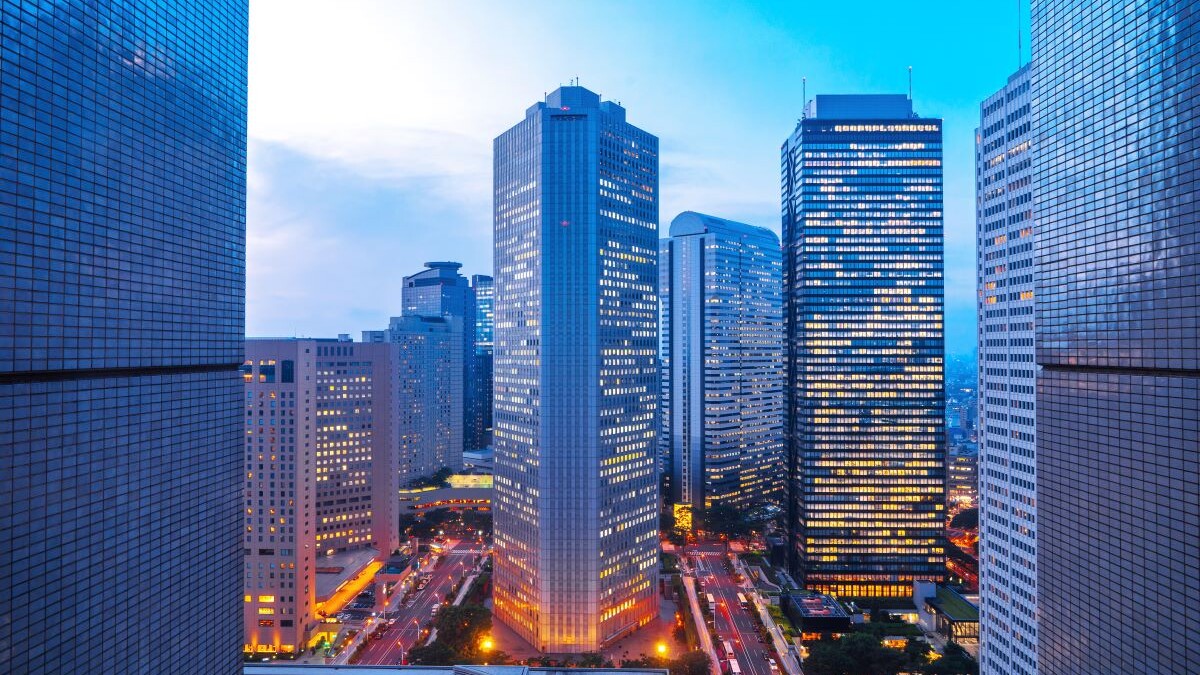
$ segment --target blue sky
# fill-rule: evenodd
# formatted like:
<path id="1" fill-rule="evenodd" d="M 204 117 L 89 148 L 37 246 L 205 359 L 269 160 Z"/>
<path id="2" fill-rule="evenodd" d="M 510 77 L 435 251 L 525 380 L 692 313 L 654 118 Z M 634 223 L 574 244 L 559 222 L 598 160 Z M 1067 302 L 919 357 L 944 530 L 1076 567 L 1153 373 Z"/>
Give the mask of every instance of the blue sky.
<path id="1" fill-rule="evenodd" d="M 401 280 L 428 260 L 461 260 L 466 274 L 491 271 L 491 139 L 521 119 L 526 108 L 569 78 L 627 107 L 629 121 L 660 137 L 661 226 L 683 210 L 694 210 L 779 230 L 779 148 L 802 110 L 802 78 L 807 78 L 807 93 L 905 93 L 911 64 L 916 111 L 945 119 L 947 352 L 958 355 L 974 349 L 974 135 L 980 101 L 1001 87 L 1030 53 L 1026 2 L 823 3 L 633 2 L 306 2 L 294 0 L 254 0 L 251 9 L 247 334 L 255 336 L 327 336 L 383 327 L 400 309 Z"/>

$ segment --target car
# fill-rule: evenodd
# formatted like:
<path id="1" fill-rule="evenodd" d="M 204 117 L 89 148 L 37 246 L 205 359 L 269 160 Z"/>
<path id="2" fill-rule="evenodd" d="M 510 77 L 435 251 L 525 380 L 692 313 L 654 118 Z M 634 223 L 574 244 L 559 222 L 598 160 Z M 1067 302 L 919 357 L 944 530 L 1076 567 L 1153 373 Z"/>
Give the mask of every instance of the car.
<path id="1" fill-rule="evenodd" d="M 768 656 L 766 660 L 769 667 L 772 671 L 778 671 L 779 669 L 778 665 L 774 658 Z"/>

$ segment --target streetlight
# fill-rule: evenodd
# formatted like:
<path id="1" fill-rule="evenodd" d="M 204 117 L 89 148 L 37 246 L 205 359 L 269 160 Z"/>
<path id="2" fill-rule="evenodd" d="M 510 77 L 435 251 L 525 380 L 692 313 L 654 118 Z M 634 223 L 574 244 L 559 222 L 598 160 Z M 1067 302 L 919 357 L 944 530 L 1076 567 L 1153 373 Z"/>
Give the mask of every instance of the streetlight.
<path id="1" fill-rule="evenodd" d="M 401 652 L 401 665 L 407 665 L 406 660 L 406 655 L 407 651 L 403 644 L 402 636 L 397 640 L 397 644 L 400 648 Z M 413 644 L 414 646 L 420 634 L 419 629 L 419 620 L 415 618 L 410 620 L 418 634 L 414 637 Z"/>
<path id="2" fill-rule="evenodd" d="M 656 645 L 656 651 L 660 657 L 665 657 L 667 653 L 667 646 L 665 642 L 659 641 Z"/>

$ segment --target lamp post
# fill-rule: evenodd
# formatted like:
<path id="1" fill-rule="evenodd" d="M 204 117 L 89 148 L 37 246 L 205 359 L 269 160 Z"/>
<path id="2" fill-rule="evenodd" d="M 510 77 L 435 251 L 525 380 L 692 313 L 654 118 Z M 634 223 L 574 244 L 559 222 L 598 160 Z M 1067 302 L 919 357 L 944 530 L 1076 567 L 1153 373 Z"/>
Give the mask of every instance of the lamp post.
<path id="1" fill-rule="evenodd" d="M 412 648 L 405 648 L 403 644 L 403 639 L 402 634 L 406 628 L 401 631 L 401 636 L 396 643 L 400 646 L 401 656 L 401 661 L 400 665 L 407 665 L 406 658 L 406 654 Z M 419 637 L 419 624 L 418 620 L 414 618 L 411 621 L 417 634 L 414 636 L 413 645 L 415 646 L 416 641 Z"/>

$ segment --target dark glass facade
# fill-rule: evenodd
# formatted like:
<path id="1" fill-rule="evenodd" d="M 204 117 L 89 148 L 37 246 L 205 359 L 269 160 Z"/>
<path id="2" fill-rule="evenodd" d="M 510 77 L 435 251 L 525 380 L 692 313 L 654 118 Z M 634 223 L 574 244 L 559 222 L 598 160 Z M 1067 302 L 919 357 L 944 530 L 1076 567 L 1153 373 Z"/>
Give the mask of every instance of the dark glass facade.
<path id="1" fill-rule="evenodd" d="M 198 3 L 4 3 L 0 11 L 0 374 L 0 613 L 0 667 L 5 672 L 238 673 L 241 667 L 241 378 L 244 290 L 247 35 L 248 9 L 244 1 Z"/>
<path id="2" fill-rule="evenodd" d="M 1179 673 L 1200 671 L 1200 547 L 1200 294 L 1198 192 L 1200 101 L 1200 17 L 1193 1 L 1125 2 L 1110 0 L 1042 0 L 1033 2 L 1034 219 L 1037 224 L 1038 276 L 1036 296 L 1038 566 L 1038 671 L 1045 673 Z"/>
<path id="3" fill-rule="evenodd" d="M 785 322 L 790 386 L 789 467 L 791 550 L 793 569 L 807 588 L 846 597 L 911 597 L 913 580 L 943 580 L 945 496 L 942 178 L 942 121 L 914 116 L 907 96 L 818 96 L 781 151 Z"/>
<path id="4" fill-rule="evenodd" d="M 471 402 L 471 427 L 464 432 L 468 437 L 463 441 L 472 449 L 484 448 L 490 445 L 492 424 L 493 353 L 494 299 L 493 277 L 485 275 L 472 275 L 472 287 L 475 297 L 475 359 L 473 377 L 474 397 Z"/>

